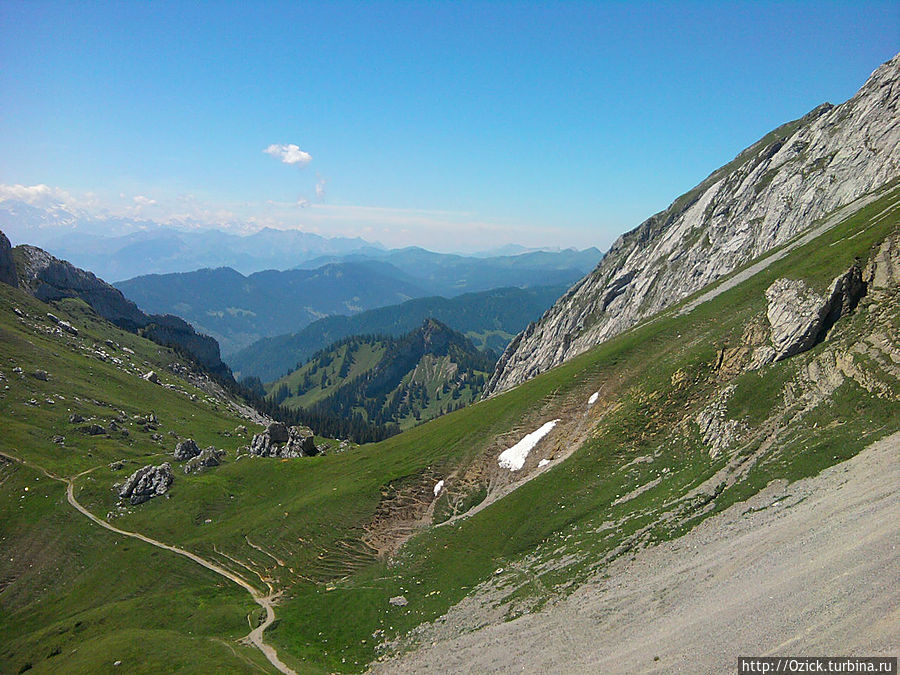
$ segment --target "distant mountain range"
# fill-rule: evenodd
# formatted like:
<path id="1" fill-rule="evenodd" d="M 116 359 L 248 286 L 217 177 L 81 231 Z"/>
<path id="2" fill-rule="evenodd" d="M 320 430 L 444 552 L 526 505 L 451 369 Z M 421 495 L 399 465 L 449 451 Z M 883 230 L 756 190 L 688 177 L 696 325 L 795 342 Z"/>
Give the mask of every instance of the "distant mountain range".
<path id="1" fill-rule="evenodd" d="M 463 333 L 480 349 L 491 349 L 500 354 L 513 336 L 538 319 L 566 290 L 566 284 L 531 288 L 502 288 L 461 295 L 453 298 L 429 297 L 413 299 L 398 305 L 383 307 L 348 316 L 330 316 L 315 321 L 298 332 L 261 339 L 229 357 L 228 361 L 238 377 L 255 376 L 267 382 L 274 380 L 303 363 L 315 353 L 348 336 L 370 334 L 400 336 L 413 330 L 429 317 L 437 319 L 455 330 Z"/>
<path id="2" fill-rule="evenodd" d="M 191 271 L 202 268 L 230 267 L 246 274 L 266 269 L 289 269 L 311 259 L 323 256 L 338 256 L 350 253 L 378 253 L 383 247 L 358 238 L 328 238 L 307 232 L 266 228 L 245 236 L 214 229 L 197 229 L 195 224 L 186 221 L 181 228 L 166 226 L 152 221 L 117 218 L 93 218 L 78 214 L 61 207 L 41 208 L 13 199 L 0 201 L 0 226 L 14 243 L 28 242 L 40 246 L 57 257 L 91 271 L 104 279 L 121 280 L 140 275 Z"/>
<path id="3" fill-rule="evenodd" d="M 330 262 L 344 262 L 374 259 L 390 260 L 398 255 L 404 259 L 428 253 L 422 249 L 387 250 L 383 245 L 358 238 L 326 237 L 302 231 L 265 228 L 248 235 L 235 234 L 227 230 L 238 231 L 247 223 L 224 223 L 222 229 L 214 229 L 190 219 L 167 224 L 138 218 L 97 217 L 62 206 L 40 207 L 15 199 L 0 200 L 0 226 L 14 243 L 27 243 L 39 246 L 56 256 L 109 280 L 118 281 L 141 275 L 186 272 L 204 268 L 229 267 L 246 275 L 269 269 L 316 268 Z M 546 252 L 554 254 L 560 250 L 526 248 L 514 243 L 472 254 L 468 258 L 489 258 Z M 595 248 L 580 253 L 588 258 L 596 257 L 589 269 L 599 260 Z"/>
<path id="4" fill-rule="evenodd" d="M 398 338 L 387 336 L 354 336 L 340 341 L 317 353 L 305 364 L 268 387 L 268 396 L 276 402 L 291 408 L 302 408 L 346 419 L 361 416 L 360 422 L 403 429 L 462 407 L 478 399 L 486 378 L 493 369 L 497 356 L 494 352 L 480 352 L 464 335 L 433 319 L 427 319 L 415 330 Z"/>
<path id="5" fill-rule="evenodd" d="M 521 255 L 479 258 L 434 253 L 423 249 L 411 248 L 386 253 L 376 259 L 359 255 L 335 259 L 314 269 L 270 270 L 245 276 L 230 268 L 205 269 L 192 272 L 142 276 L 115 284 L 119 289 L 146 311 L 178 314 L 219 341 L 224 355 L 229 356 L 259 339 L 298 331 L 317 319 L 332 315 L 347 315 L 427 296 L 450 297 L 502 287 L 568 286 L 595 266 L 602 256 L 598 250 L 525 253 Z M 292 367 L 297 360 L 289 360 L 287 366 Z"/>

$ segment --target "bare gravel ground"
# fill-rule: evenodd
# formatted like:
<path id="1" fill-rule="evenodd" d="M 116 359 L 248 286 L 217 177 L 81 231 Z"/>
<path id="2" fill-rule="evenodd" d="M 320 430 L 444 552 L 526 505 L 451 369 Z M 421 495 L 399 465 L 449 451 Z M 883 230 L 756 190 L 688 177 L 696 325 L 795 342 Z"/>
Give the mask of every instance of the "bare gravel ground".
<path id="1" fill-rule="evenodd" d="M 899 432 L 867 448 L 857 456 L 816 476 L 790 485 L 775 482 L 753 498 L 711 518 L 680 539 L 639 552 L 634 559 L 617 561 L 570 597 L 538 613 L 463 634 L 452 626 L 473 624 L 473 601 L 464 602 L 425 632 L 419 650 L 375 666 L 375 673 L 461 672 L 472 673 L 620 673 L 657 672 L 712 673 L 735 672 L 738 655 L 898 655 L 900 651 L 900 436 Z M 485 621 L 492 614 L 485 606 Z"/>

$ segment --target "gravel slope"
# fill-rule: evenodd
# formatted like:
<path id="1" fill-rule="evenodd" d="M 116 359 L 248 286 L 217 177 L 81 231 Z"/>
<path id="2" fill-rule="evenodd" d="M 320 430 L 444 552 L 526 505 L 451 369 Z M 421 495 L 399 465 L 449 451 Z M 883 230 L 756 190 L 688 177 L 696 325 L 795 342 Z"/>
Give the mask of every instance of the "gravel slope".
<path id="1" fill-rule="evenodd" d="M 737 504 L 680 539 L 639 552 L 635 560 L 617 561 L 606 570 L 609 578 L 593 580 L 570 597 L 537 614 L 463 634 L 452 626 L 472 623 L 472 601 L 454 609 L 424 635 L 420 650 L 374 666 L 377 673 L 460 672 L 496 673 L 517 672 L 680 672 L 703 673 L 735 672 L 738 655 L 896 655 L 900 650 L 900 477 L 900 436 L 899 432 L 871 446 L 855 457 L 816 476 L 790 485 L 775 482 L 747 503 Z"/>

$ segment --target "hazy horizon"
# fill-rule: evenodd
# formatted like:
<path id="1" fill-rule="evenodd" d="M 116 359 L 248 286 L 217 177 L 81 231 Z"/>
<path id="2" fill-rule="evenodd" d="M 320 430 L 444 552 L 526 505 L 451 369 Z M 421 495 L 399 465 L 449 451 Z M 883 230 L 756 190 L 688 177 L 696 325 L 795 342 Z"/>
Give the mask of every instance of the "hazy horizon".
<path id="1" fill-rule="evenodd" d="M 8 29 L 0 53 L 5 114 L 0 119 L 0 197 L 71 210 L 86 217 L 143 220 L 244 233 L 265 227 L 296 229 L 328 237 L 359 237 L 392 248 L 414 245 L 441 252 L 483 251 L 514 243 L 529 248 L 608 248 L 618 235 L 638 225 L 772 129 L 827 101 L 839 103 L 852 96 L 876 67 L 896 53 L 900 11 L 896 3 L 558 4 L 472 3 L 421 5 L 394 3 L 303 5 L 276 3 L 247 7 L 236 5 L 14 3 L 0 0 L 0 23 Z"/>

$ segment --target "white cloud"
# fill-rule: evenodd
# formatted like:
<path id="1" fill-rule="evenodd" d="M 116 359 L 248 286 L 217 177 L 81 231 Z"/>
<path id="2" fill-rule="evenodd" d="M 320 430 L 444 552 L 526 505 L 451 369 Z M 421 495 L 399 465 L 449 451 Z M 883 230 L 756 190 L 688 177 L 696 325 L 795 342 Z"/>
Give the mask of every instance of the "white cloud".
<path id="1" fill-rule="evenodd" d="M 66 191 L 42 184 L 31 186 L 16 184 L 14 185 L 0 185 L 0 201 L 12 199 L 24 202 L 31 205 L 45 205 L 63 203 L 71 199 L 70 195 Z"/>
<path id="2" fill-rule="evenodd" d="M 149 198 L 143 195 L 137 195 L 133 197 L 134 203 L 138 206 L 149 206 L 157 204 L 156 200 Z"/>
<path id="3" fill-rule="evenodd" d="M 307 208 L 311 206 L 310 202 L 306 199 L 302 198 L 299 198 L 297 202 L 297 206 L 301 208 Z"/>
<path id="4" fill-rule="evenodd" d="M 324 198 L 325 192 L 325 186 L 328 181 L 324 178 L 320 178 L 317 183 L 315 187 L 316 197 L 320 199 Z"/>
<path id="5" fill-rule="evenodd" d="M 301 166 L 305 165 L 312 160 L 312 156 L 308 153 L 302 150 L 295 144 L 287 144 L 285 145 L 273 144 L 266 148 L 263 152 L 272 156 L 280 159 L 282 163 Z"/>

